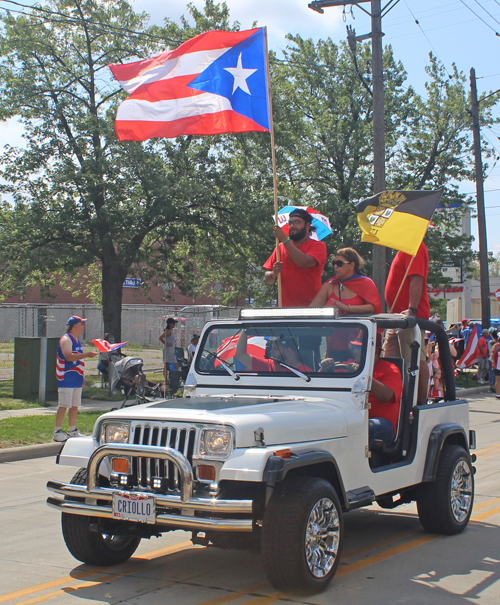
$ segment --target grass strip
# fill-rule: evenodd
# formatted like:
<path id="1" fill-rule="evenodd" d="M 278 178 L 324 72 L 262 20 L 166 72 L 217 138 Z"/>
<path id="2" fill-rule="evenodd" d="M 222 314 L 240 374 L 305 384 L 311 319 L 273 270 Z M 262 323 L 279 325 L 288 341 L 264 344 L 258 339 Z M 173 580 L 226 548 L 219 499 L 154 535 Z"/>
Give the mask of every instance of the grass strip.
<path id="1" fill-rule="evenodd" d="M 55 415 L 44 415 L 28 416 L 13 418 L 9 418 L 0 420 L 0 448 L 4 448 L 29 445 L 48 443 L 52 442 L 54 429 Z M 82 412 L 78 414 L 77 426 L 81 433 L 91 435 L 96 419 L 104 412 Z M 63 431 L 68 431 L 68 420 L 66 415 L 63 425 Z"/>

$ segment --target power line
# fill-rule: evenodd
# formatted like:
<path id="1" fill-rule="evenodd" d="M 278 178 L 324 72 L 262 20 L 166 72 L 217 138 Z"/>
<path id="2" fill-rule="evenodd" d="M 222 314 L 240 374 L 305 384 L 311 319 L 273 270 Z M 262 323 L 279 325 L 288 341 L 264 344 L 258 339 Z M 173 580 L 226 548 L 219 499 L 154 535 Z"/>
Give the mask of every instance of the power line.
<path id="1" fill-rule="evenodd" d="M 500 34 L 492 27 L 480 16 L 470 7 L 463 1 L 465 0 L 460 0 L 461 3 L 470 11 L 480 20 L 490 29 L 494 32 L 496 36 L 500 37 Z"/>
<path id="2" fill-rule="evenodd" d="M 499 21 L 490 13 L 480 4 L 478 0 L 474 0 L 475 3 L 485 12 L 496 22 L 500 25 L 500 21 Z"/>
<path id="3" fill-rule="evenodd" d="M 35 5 L 33 6 L 20 3 L 13 0 L 0 0 L 2 3 L 10 4 L 48 15 L 52 15 L 64 18 L 62 22 L 73 23 L 79 23 L 83 22 L 87 24 L 104 28 L 116 31 L 118 34 L 124 32 L 133 35 L 150 38 L 167 42 L 178 45 L 183 41 L 173 40 L 144 32 L 138 32 L 122 26 L 114 26 L 108 23 L 104 23 L 90 19 L 86 19 L 81 17 L 75 17 L 56 11 L 52 11 Z M 27 17 L 33 17 L 32 13 L 27 13 L 4 7 L 0 7 L 0 10 L 2 10 L 23 15 Z M 52 20 L 60 24 L 61 20 Z M 52 22 L 51 18 L 47 20 Z"/>
<path id="4" fill-rule="evenodd" d="M 404 3 L 414 20 L 415 24 L 417 24 L 432 50 L 440 62 L 444 67 L 449 78 L 449 79 L 453 79 L 447 68 L 445 64 L 439 57 L 430 40 L 424 31 L 420 23 L 411 10 L 406 1 L 407 0 L 404 0 Z"/>

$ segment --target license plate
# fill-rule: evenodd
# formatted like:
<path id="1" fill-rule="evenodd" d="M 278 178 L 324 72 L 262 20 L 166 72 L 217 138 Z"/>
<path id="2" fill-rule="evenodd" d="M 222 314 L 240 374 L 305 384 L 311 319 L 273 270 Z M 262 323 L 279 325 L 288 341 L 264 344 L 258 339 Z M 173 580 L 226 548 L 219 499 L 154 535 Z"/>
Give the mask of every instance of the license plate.
<path id="1" fill-rule="evenodd" d="M 155 501 L 153 496 L 145 494 L 136 494 L 128 492 L 113 493 L 113 518 L 138 522 L 154 524 L 156 521 Z"/>

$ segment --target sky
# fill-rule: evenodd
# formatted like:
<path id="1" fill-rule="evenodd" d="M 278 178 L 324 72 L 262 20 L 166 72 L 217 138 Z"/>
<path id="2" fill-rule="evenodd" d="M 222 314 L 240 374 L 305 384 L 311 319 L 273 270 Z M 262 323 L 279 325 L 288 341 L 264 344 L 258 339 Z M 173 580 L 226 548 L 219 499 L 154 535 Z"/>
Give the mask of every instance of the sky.
<path id="1" fill-rule="evenodd" d="M 428 63 L 429 52 L 433 52 L 449 71 L 453 62 L 468 77 L 472 66 L 476 72 L 478 93 L 500 90 L 500 0 L 391 0 L 383 0 L 381 6 L 391 8 L 382 19 L 383 43 L 392 45 L 395 57 L 401 61 L 408 74 L 407 83 L 412 85 L 418 93 L 425 97 L 425 67 Z M 231 22 L 239 21 L 242 29 L 249 29 L 255 24 L 268 27 L 269 47 L 278 52 L 287 46 L 286 34 L 291 33 L 315 40 L 330 38 L 336 43 L 346 39 L 346 25 L 351 25 L 356 31 L 356 36 L 370 33 L 370 17 L 363 12 L 360 7 L 370 10 L 371 2 L 363 2 L 358 6 L 346 7 L 346 15 L 341 7 L 325 8 L 322 15 L 308 8 L 308 0 L 225 0 L 230 10 Z M 500 158 L 497 164 L 490 166 L 484 183 L 488 250 L 496 255 L 500 253 Z M 136 0 L 132 4 L 135 10 L 147 12 L 151 17 L 150 24 L 161 24 L 166 17 L 177 22 L 181 15 L 187 15 L 187 0 Z M 22 129 L 18 123 L 11 121 L 6 124 L 0 123 L 0 146 L 20 140 Z M 482 134 L 493 146 L 500 157 L 500 124 L 490 129 L 483 129 Z M 477 251 L 477 220 L 472 218 L 472 234 L 476 239 L 473 246 Z M 462 184 L 462 191 L 475 194 L 475 183 Z M 192 0 L 192 4 L 201 9 L 205 0 Z M 500 103 L 494 114 L 500 118 Z M 0 7 L 10 6 L 0 0 Z"/>

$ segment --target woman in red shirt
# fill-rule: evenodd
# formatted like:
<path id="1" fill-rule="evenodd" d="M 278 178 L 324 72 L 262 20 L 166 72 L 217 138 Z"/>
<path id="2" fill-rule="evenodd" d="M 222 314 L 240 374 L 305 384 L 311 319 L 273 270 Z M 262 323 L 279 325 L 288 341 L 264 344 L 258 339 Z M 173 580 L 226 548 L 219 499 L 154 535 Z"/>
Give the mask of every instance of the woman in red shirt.
<path id="1" fill-rule="evenodd" d="M 382 313 L 382 308 L 379 293 L 373 281 L 361 273 L 364 262 L 360 255 L 352 248 L 344 248 L 337 251 L 333 263 L 335 277 L 324 284 L 310 305 L 312 307 L 332 306 L 338 308 L 341 315 L 351 314 Z"/>

